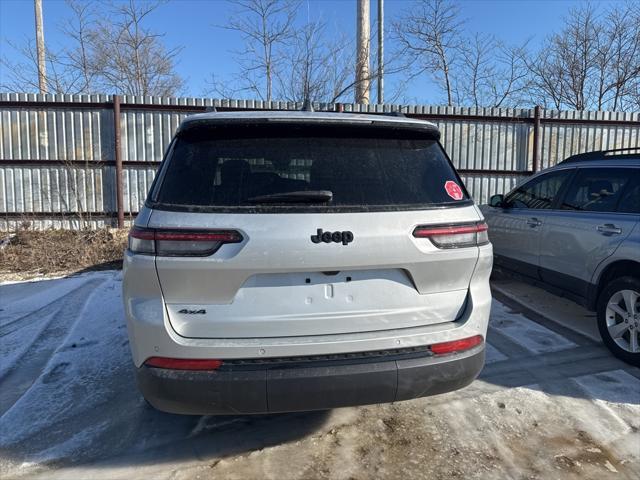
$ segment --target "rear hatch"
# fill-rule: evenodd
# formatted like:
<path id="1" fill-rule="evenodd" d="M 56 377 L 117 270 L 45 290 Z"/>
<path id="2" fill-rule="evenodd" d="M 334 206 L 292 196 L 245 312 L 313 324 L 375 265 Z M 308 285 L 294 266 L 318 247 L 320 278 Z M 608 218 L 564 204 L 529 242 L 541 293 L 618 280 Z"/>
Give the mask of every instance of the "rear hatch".
<path id="1" fill-rule="evenodd" d="M 253 338 L 345 334 L 433 325 L 456 320 L 464 309 L 469 284 L 478 256 L 478 242 L 485 241 L 477 212 L 443 150 L 433 129 L 413 129 L 344 124 L 334 125 L 308 123 L 202 124 L 181 130 L 170 149 L 146 204 L 153 210 L 146 229 L 138 229 L 138 235 L 155 241 L 156 267 L 171 325 L 179 335 L 194 338 Z"/>

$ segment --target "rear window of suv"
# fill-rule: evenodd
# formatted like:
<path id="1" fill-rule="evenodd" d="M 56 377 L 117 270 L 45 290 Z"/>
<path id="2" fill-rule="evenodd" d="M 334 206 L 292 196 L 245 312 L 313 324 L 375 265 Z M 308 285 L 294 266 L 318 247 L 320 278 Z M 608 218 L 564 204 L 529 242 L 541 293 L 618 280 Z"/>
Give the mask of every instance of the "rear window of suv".
<path id="1" fill-rule="evenodd" d="M 163 165 L 148 201 L 149 206 L 162 209 L 196 211 L 258 211 L 277 210 L 309 211 L 398 210 L 469 204 L 470 200 L 456 172 L 433 134 L 406 130 L 374 127 L 280 125 L 276 126 L 247 125 L 232 127 L 196 127 L 178 135 Z M 462 188 L 453 190 L 445 188 L 446 182 L 454 182 Z M 282 199 L 292 192 L 301 197 Z M 328 191 L 331 198 L 321 196 Z"/>

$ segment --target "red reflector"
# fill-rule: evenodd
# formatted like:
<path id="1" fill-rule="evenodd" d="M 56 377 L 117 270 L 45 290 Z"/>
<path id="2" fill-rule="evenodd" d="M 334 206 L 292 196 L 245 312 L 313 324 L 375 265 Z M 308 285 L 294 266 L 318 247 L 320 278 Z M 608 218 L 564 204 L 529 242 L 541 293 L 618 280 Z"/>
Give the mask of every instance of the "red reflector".
<path id="1" fill-rule="evenodd" d="M 152 357 L 146 360 L 145 365 L 151 367 L 178 370 L 216 370 L 222 365 L 223 361 L 219 360 L 203 359 L 184 359 L 160 357 Z"/>
<path id="2" fill-rule="evenodd" d="M 426 227 L 416 227 L 413 233 L 414 237 L 419 237 L 419 238 L 443 235 L 461 234 L 476 233 L 489 230 L 486 223 L 477 223 L 479 224 L 458 225 Z"/>
<path id="3" fill-rule="evenodd" d="M 228 243 L 233 243 L 240 242 L 242 239 L 241 235 L 237 232 L 233 231 L 198 232 L 157 231 L 155 235 L 155 240 L 184 241 L 216 241 Z"/>
<path id="4" fill-rule="evenodd" d="M 468 350 L 478 345 L 482 344 L 484 338 L 480 335 L 476 335 L 468 338 L 435 344 L 430 347 L 431 351 L 436 355 L 440 355 Z"/>

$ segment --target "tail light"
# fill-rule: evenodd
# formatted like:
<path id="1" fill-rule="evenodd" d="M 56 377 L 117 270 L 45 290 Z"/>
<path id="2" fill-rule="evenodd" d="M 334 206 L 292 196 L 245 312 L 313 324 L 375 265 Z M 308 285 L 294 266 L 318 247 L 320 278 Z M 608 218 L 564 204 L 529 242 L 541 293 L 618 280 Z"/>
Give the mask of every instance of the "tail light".
<path id="1" fill-rule="evenodd" d="M 430 350 L 436 355 L 442 355 L 465 351 L 483 343 L 483 338 L 480 334 L 475 336 L 458 340 L 450 341 L 431 345 Z"/>
<path id="2" fill-rule="evenodd" d="M 234 230 L 218 230 L 198 231 L 176 230 L 158 230 L 133 227 L 129 234 L 129 250 L 133 253 L 164 256 L 208 256 L 214 253 L 225 243 L 240 243 L 243 239 L 241 234 Z"/>
<path id="3" fill-rule="evenodd" d="M 151 357 L 145 361 L 145 365 L 151 367 L 176 370 L 191 370 L 193 371 L 216 370 L 224 363 L 220 360 L 204 359 L 185 359 L 161 357 Z"/>
<path id="4" fill-rule="evenodd" d="M 485 245 L 489 243 L 487 223 L 482 222 L 467 224 L 428 226 L 419 226 L 414 229 L 413 236 L 417 238 L 429 238 L 434 245 L 439 248 L 455 248 Z"/>

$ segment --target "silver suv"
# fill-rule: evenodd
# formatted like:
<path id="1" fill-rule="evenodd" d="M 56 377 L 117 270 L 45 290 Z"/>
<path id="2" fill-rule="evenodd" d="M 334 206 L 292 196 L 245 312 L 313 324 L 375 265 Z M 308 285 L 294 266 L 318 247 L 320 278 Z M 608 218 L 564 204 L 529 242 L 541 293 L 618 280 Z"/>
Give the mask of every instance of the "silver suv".
<path id="1" fill-rule="evenodd" d="M 190 116 L 180 124 L 130 236 L 124 264 L 124 302 L 132 352 L 141 392 L 154 407 L 164 411 L 189 414 L 229 414 L 297 411 L 403 400 L 446 392 L 468 385 L 482 369 L 491 298 L 489 282 L 493 256 L 482 215 L 469 196 L 439 142 L 439 130 L 431 123 L 393 116 L 294 112 L 211 113 Z"/>
<path id="2" fill-rule="evenodd" d="M 551 290 L 569 297 L 597 312 L 598 327 L 604 343 L 619 357 L 635 365 L 640 365 L 640 159 L 639 148 L 586 153 L 573 156 L 556 166 L 538 174 L 505 196 L 497 195 L 491 198 L 490 205 L 482 208 L 490 228 L 495 254 L 496 264 L 532 279 Z"/>

